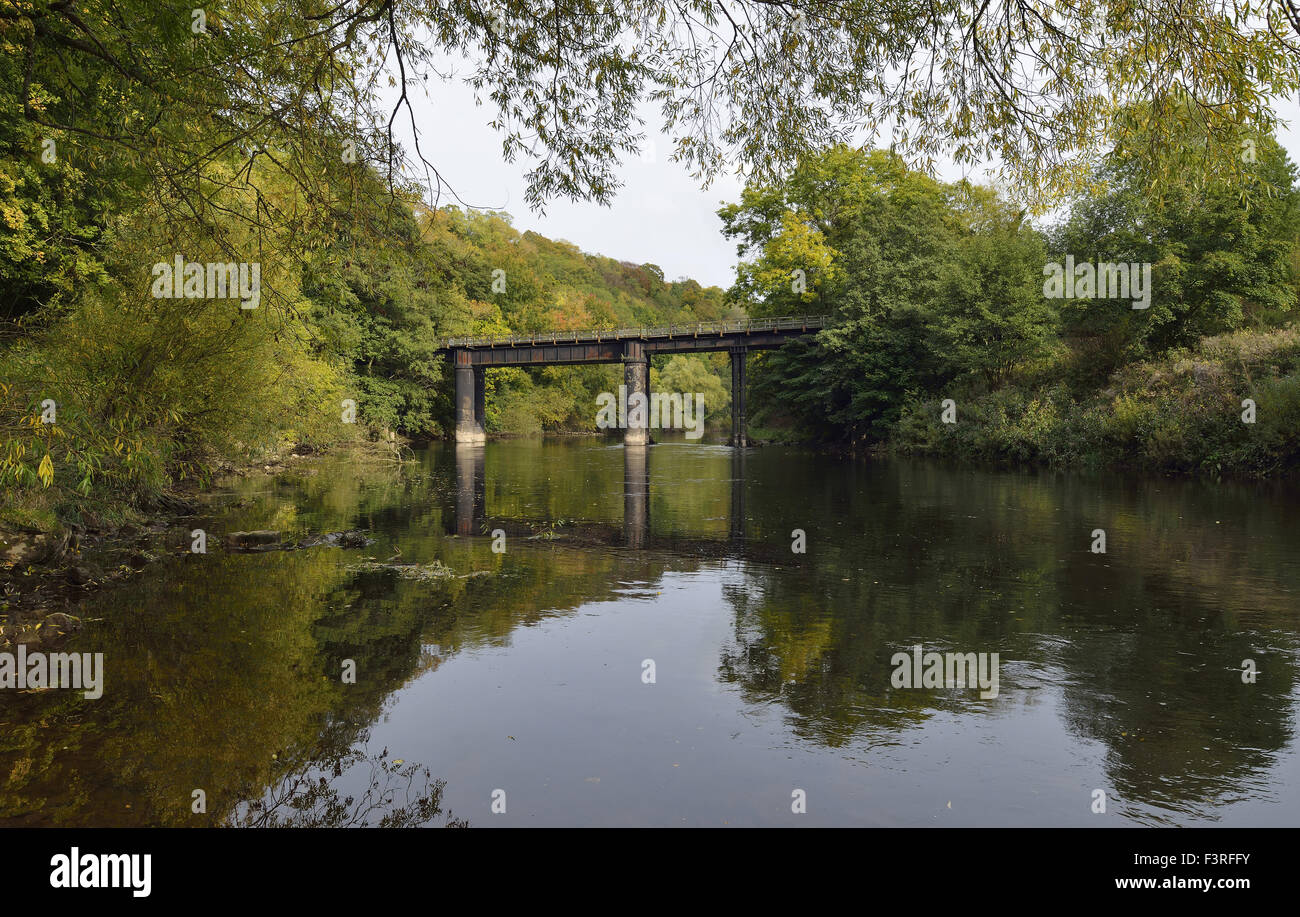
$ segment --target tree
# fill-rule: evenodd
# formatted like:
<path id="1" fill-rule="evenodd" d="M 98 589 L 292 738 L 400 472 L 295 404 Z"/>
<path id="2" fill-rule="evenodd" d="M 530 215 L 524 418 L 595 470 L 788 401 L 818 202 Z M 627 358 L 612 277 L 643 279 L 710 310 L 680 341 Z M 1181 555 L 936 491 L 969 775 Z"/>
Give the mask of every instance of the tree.
<path id="1" fill-rule="evenodd" d="M 944 296 L 936 305 L 939 335 L 947 363 L 959 373 L 980 374 L 990 387 L 999 387 L 1013 368 L 1031 358 L 1056 330 L 1056 316 L 1044 297 L 1040 281 L 1046 246 L 1040 234 L 1025 224 L 1023 213 L 1007 206 L 986 189 L 971 189 L 971 198 L 964 208 L 971 226 L 959 244 L 956 265 Z"/>
<path id="2" fill-rule="evenodd" d="M 262 156 L 316 197 L 347 183 L 347 160 L 376 163 L 393 186 L 419 182 L 435 201 L 451 190 L 436 165 L 423 158 L 410 98 L 448 56 L 471 59 L 470 84 L 496 107 L 505 157 L 530 160 L 528 203 L 536 208 L 557 195 L 609 202 L 619 186 L 614 167 L 643 141 L 642 105 L 658 104 L 678 158 L 705 182 L 732 164 L 759 180 L 772 180 L 814 149 L 855 136 L 878 137 L 883 132 L 909 165 L 926 167 L 943 153 L 966 165 L 1001 160 L 1027 198 L 1048 198 L 1076 186 L 1086 166 L 1133 126 L 1113 116 L 1137 100 L 1152 104 L 1158 120 L 1151 142 L 1172 178 L 1188 161 L 1159 125 L 1161 114 L 1190 105 L 1211 142 L 1198 153 L 1197 166 L 1217 175 L 1241 173 L 1230 135 L 1241 124 L 1267 132 L 1274 124 L 1269 100 L 1300 90 L 1300 29 L 1290 0 L 1188 0 L 1173 11 L 1162 0 L 1089 0 L 1057 5 L 1037 0 L 650 0 L 551 2 L 547 0 L 237 0 L 211 12 L 177 0 L 26 0 L 0 8 L 9 110 L 75 148 L 103 182 L 142 176 L 174 190 L 199 217 L 213 189 L 203 178 L 207 164 L 237 150 L 247 163 Z M 412 150 L 402 150 L 393 133 L 402 120 L 410 124 Z"/>
<path id="3" fill-rule="evenodd" d="M 1154 176 L 1161 166 L 1149 156 L 1149 142 L 1140 134 L 1113 150 L 1093 177 L 1102 192 L 1077 201 L 1068 218 L 1053 233 L 1052 248 L 1058 260 L 1072 254 L 1076 261 L 1151 264 L 1152 287 L 1148 309 L 1135 309 L 1126 300 L 1062 299 L 1061 307 L 1065 330 L 1077 339 L 1091 341 L 1103 374 L 1123 360 L 1157 355 L 1171 347 L 1192 345 L 1202 337 L 1244 328 L 1276 326 L 1291 316 L 1297 301 L 1296 269 L 1300 255 L 1300 194 L 1294 188 L 1297 168 L 1272 136 L 1243 133 L 1237 145 L 1246 173 L 1241 183 L 1210 182 L 1192 173 L 1152 191 Z M 1205 143 L 1193 118 L 1178 120 L 1182 146 L 1194 148 Z"/>
<path id="4" fill-rule="evenodd" d="M 828 437 L 880 439 L 892 427 L 908 394 L 932 390 L 959 375 L 976 374 L 997 385 L 1012 367 L 1032 355 L 1054 328 L 1053 314 L 1041 295 L 1043 241 L 1025 222 L 1024 214 L 987 189 L 943 184 L 906 167 L 898 155 L 839 146 L 802 160 L 786 181 L 746 187 L 740 203 L 721 208 L 724 232 L 738 239 L 742 260 L 732 294 L 758 315 L 791 309 L 790 273 L 803 267 L 810 279 L 808 307 L 831 317 L 831 325 L 818 334 L 814 346 L 792 344 L 759 360 L 754 375 L 755 400 Z"/>
<path id="5" fill-rule="evenodd" d="M 669 358 L 662 370 L 652 370 L 651 391 L 678 393 L 688 397 L 697 394 L 702 395 L 702 403 L 698 409 L 703 413 L 702 420 L 725 417 L 731 403 L 731 395 L 717 375 L 711 368 L 706 355 L 675 355 Z"/>

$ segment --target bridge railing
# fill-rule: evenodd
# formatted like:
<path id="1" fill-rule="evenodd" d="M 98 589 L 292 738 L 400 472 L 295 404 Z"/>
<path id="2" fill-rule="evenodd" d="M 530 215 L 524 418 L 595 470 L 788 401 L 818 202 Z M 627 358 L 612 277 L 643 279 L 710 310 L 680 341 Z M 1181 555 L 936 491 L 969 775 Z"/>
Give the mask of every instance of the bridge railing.
<path id="1" fill-rule="evenodd" d="M 544 332 L 476 338 L 449 338 L 444 340 L 442 349 L 589 342 L 600 342 L 627 339 L 641 339 L 714 336 L 769 331 L 797 331 L 825 328 L 826 320 L 824 316 L 787 316 L 767 319 L 701 322 L 688 324 L 606 330 L 593 330 L 562 332 Z"/>

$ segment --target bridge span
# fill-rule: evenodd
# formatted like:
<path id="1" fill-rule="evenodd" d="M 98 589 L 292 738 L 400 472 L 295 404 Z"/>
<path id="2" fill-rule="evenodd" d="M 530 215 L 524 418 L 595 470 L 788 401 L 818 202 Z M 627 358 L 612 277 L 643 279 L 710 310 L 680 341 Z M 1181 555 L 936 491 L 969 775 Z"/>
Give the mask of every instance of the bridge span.
<path id="1" fill-rule="evenodd" d="M 499 337 L 446 339 L 440 351 L 446 353 L 454 368 L 456 421 L 453 437 L 456 442 L 483 442 L 486 438 L 484 427 L 485 374 L 488 369 L 515 366 L 624 363 L 627 397 L 637 393 L 648 396 L 649 358 L 656 354 L 728 351 L 732 359 L 732 445 L 745 445 L 745 359 L 749 350 L 772 349 L 825 327 L 824 316 L 800 316 L 753 320 L 722 321 L 614 330 L 544 332 Z M 625 445 L 645 445 L 649 440 L 649 431 L 644 425 L 625 429 Z"/>

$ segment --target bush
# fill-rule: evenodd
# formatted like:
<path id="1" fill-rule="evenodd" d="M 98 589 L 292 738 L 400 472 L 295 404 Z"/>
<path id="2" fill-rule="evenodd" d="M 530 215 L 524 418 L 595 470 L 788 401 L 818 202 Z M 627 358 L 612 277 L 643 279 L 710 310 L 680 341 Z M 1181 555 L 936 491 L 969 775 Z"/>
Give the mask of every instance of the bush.
<path id="1" fill-rule="evenodd" d="M 1153 471 L 1261 476 L 1293 467 L 1300 458 L 1300 336 L 1292 327 L 1273 332 L 1242 332 L 1205 339 L 1198 348 L 1171 352 L 1164 360 L 1131 365 L 1116 373 L 1106 389 L 1076 399 L 1065 386 L 1024 388 L 1011 385 L 987 394 L 952 395 L 958 404 L 958 423 L 942 425 L 938 398 L 914 396 L 906 405 L 888 447 L 897 452 L 934 454 L 961 459 L 1023 464 L 1137 467 Z M 1256 401 L 1256 423 L 1242 422 L 1243 399 Z"/>

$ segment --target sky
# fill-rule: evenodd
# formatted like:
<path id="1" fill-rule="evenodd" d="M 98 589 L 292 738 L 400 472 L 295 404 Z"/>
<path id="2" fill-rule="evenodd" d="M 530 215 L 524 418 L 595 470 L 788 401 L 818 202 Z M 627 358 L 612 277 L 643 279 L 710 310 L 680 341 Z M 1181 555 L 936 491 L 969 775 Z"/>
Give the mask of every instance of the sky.
<path id="1" fill-rule="evenodd" d="M 487 125 L 497 113 L 491 102 L 476 107 L 473 90 L 456 79 L 440 83 L 429 80 L 426 93 L 411 96 L 423 150 L 466 203 L 479 208 L 507 211 L 519 231 L 532 230 L 548 237 L 570 241 L 584 251 L 631 262 L 658 264 L 667 279 L 693 278 L 705 285 L 729 286 L 734 278 L 736 244 L 722 236 L 718 207 L 739 198 L 743 183 L 733 175 L 720 175 L 707 189 L 691 178 L 685 166 L 668 160 L 673 147 L 669 138 L 656 132 L 655 110 L 645 110 L 647 144 L 642 156 L 626 159 L 619 172 L 623 186 L 610 206 L 557 199 L 548 203 L 545 216 L 529 211 L 524 198 L 527 161 L 504 162 L 500 134 Z M 1275 108 L 1284 125 L 1278 138 L 1293 160 L 1300 162 L 1300 103 L 1290 98 Z M 953 163 L 941 161 L 936 169 L 939 179 L 955 180 L 963 174 Z M 970 173 L 972 180 L 982 180 L 978 169 Z M 406 134 L 402 139 L 409 146 L 409 119 Z"/>

